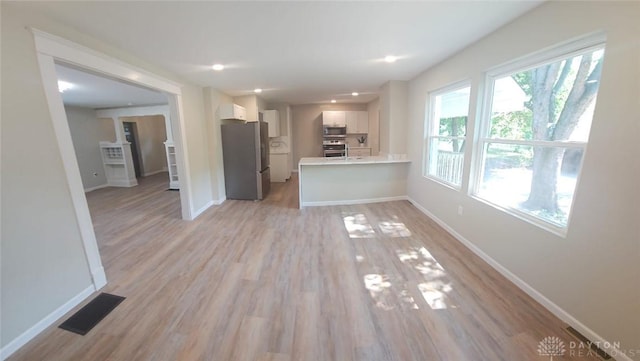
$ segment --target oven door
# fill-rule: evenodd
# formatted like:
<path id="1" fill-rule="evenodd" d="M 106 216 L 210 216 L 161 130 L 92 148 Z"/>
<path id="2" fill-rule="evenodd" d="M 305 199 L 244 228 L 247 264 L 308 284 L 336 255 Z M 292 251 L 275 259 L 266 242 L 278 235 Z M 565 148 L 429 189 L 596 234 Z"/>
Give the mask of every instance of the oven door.
<path id="1" fill-rule="evenodd" d="M 339 145 L 324 145 L 323 148 L 323 153 L 324 157 L 344 157 L 346 154 L 345 147 L 344 143 Z"/>
<path id="2" fill-rule="evenodd" d="M 324 156 L 325 157 L 345 157 L 345 153 L 344 152 L 336 151 L 325 151 Z"/>

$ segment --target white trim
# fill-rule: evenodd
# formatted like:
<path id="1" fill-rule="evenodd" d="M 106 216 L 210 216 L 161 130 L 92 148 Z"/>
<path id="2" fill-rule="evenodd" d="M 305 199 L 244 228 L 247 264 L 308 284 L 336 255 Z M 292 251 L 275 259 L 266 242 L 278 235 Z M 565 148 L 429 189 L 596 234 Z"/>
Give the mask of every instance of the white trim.
<path id="1" fill-rule="evenodd" d="M 91 270 L 92 277 L 94 284 L 95 291 L 102 289 L 107 283 L 106 273 L 105 272 L 103 267 L 98 268 L 100 269 Z"/>
<path id="2" fill-rule="evenodd" d="M 498 78 L 530 70 L 543 65 L 553 63 L 598 50 L 606 48 L 606 34 L 602 32 L 596 32 L 564 43 L 541 50 L 532 54 L 525 55 L 504 64 L 490 68 L 484 73 L 484 91 L 480 116 L 476 122 L 476 134 L 474 138 L 472 168 L 469 178 L 469 186 L 467 190 L 467 195 L 508 214 L 561 237 L 566 237 L 572 219 L 575 202 L 571 202 L 566 225 L 562 227 L 544 219 L 509 206 L 499 204 L 480 195 L 489 144 L 519 145 L 524 146 L 537 147 L 582 149 L 583 152 L 572 199 L 576 199 L 576 193 L 579 187 L 588 141 L 552 141 L 491 138 L 489 132 L 491 125 L 491 114 L 495 92 L 495 83 Z"/>
<path id="3" fill-rule="evenodd" d="M 104 274 L 91 217 L 83 187 L 79 168 L 61 95 L 58 89 L 54 60 L 51 56 L 38 53 L 37 58 L 42 78 L 45 95 L 48 105 L 55 134 L 67 179 L 67 183 L 79 228 L 85 254 L 91 274 L 99 275 L 99 280 L 107 277 L 99 274 L 101 269 Z M 101 287 L 97 285 L 94 278 L 94 285 L 97 289 Z"/>
<path id="4" fill-rule="evenodd" d="M 130 180 L 126 179 L 122 180 L 114 180 L 108 181 L 108 186 L 113 187 L 133 187 L 138 185 L 137 180 L 136 181 L 134 177 L 134 180 Z"/>
<path id="5" fill-rule="evenodd" d="M 156 115 L 169 116 L 169 107 L 167 103 L 166 105 L 144 106 L 137 107 L 115 108 L 100 109 L 96 110 L 96 114 L 98 118 L 130 117 L 137 116 L 151 116 Z"/>
<path id="6" fill-rule="evenodd" d="M 461 243 L 497 271 L 540 304 L 557 317 L 575 329 L 587 338 L 593 342 L 600 342 L 600 345 L 608 344 L 613 345 L 614 343 L 606 340 L 601 336 L 550 300 L 545 296 L 491 257 L 472 242 L 464 237 L 447 224 L 410 197 L 406 199 L 416 208 L 443 228 Z M 619 361 L 633 361 L 619 349 L 612 347 L 608 352 L 616 354 L 615 359 Z"/>
<path id="7" fill-rule="evenodd" d="M 92 192 L 92 191 L 104 188 L 109 187 L 109 184 L 106 183 L 101 185 L 97 186 L 83 189 L 85 193 Z"/>
<path id="8" fill-rule="evenodd" d="M 90 286 L 85 289 L 48 315 L 17 337 L 15 338 L 0 350 L 0 360 L 4 360 L 10 356 L 24 345 L 35 337 L 87 298 L 96 290 L 94 286 Z"/>
<path id="9" fill-rule="evenodd" d="M 212 200 L 208 202 L 203 206 L 199 209 L 192 213 L 193 215 L 193 219 L 197 218 L 197 217 L 209 208 L 215 204 L 216 203 Z"/>
<path id="10" fill-rule="evenodd" d="M 223 197 L 217 200 L 215 200 L 213 201 L 213 205 L 220 205 L 226 201 L 226 196 L 223 196 Z"/>
<path id="11" fill-rule="evenodd" d="M 305 202 L 301 202 L 301 207 L 304 207 L 311 206 L 309 207 L 320 206 L 349 205 L 363 204 L 374 203 L 386 202 L 402 200 L 408 200 L 408 198 L 405 194 L 404 196 L 400 196 L 386 197 L 365 199 L 347 200 L 325 201 Z"/>
<path id="12" fill-rule="evenodd" d="M 191 220 L 195 219 L 193 205 L 193 195 L 191 187 L 191 177 L 190 166 L 188 162 L 188 151 L 186 133 L 185 131 L 186 127 L 183 109 L 182 97 L 179 93 L 169 98 L 169 102 L 170 116 L 172 120 L 178 120 L 171 122 L 173 138 L 173 143 L 176 153 L 176 163 L 178 170 L 178 177 L 180 184 L 179 190 L 180 194 L 182 216 L 184 220 Z"/>
<path id="13" fill-rule="evenodd" d="M 594 51 L 599 48 L 604 48 L 605 44 L 607 40 L 606 33 L 602 31 L 592 33 L 558 44 L 524 55 L 488 69 L 486 72 L 490 77 L 499 77 L 510 73 L 530 70 L 540 66 L 562 60 L 592 50 Z"/>
<path id="14" fill-rule="evenodd" d="M 163 169 L 158 170 L 150 172 L 147 172 L 143 173 L 143 177 L 146 177 L 161 173 L 166 172 L 167 172 L 167 170 L 163 168 Z"/>
<path id="15" fill-rule="evenodd" d="M 423 147 L 421 164 L 422 176 L 433 179 L 451 187 L 457 191 L 462 191 L 462 186 L 465 179 L 465 173 L 464 164 L 466 155 L 463 151 L 463 166 L 461 178 L 461 183 L 458 185 L 448 182 L 435 174 L 431 174 L 431 169 L 432 155 L 431 147 L 433 139 L 458 140 L 466 141 L 468 132 L 465 130 L 465 136 L 442 136 L 438 134 L 432 134 L 439 128 L 440 118 L 436 119 L 439 123 L 435 125 L 436 117 L 435 101 L 436 97 L 468 88 L 469 92 L 467 102 L 467 126 L 470 115 L 472 102 L 471 99 L 472 87 L 472 83 L 471 79 L 465 79 L 450 84 L 446 86 L 428 92 L 427 98 L 428 102 L 425 107 L 425 119 L 423 123 L 423 140 L 422 145 Z M 436 156 L 435 163 L 437 169 L 438 163 Z"/>
<path id="16" fill-rule="evenodd" d="M 498 144 L 515 145 L 535 147 L 550 147 L 563 148 L 582 149 L 586 148 L 587 142 L 585 141 L 578 141 L 560 140 L 556 141 L 534 140 L 519 140 L 515 139 L 495 138 L 481 138 L 480 141 L 487 144 Z"/>
<path id="17" fill-rule="evenodd" d="M 33 34 L 37 51 L 41 54 L 45 54 L 61 60 L 67 63 L 85 68 L 89 67 L 93 70 L 106 75 L 134 83 L 145 85 L 154 89 L 173 94 L 180 94 L 182 85 L 165 78 L 161 77 L 102 53 L 55 35 L 33 28 L 29 28 Z"/>
<path id="18" fill-rule="evenodd" d="M 63 103 L 57 84 L 57 77 L 54 61 L 60 61 L 115 78 L 121 79 L 167 93 L 172 120 L 172 131 L 180 135 L 185 127 L 182 110 L 181 85 L 142 70 L 111 57 L 53 35 L 32 28 L 36 53 L 43 88 L 63 165 L 72 202 L 93 284 L 93 290 L 101 289 L 106 283 L 106 276 L 101 261 L 91 217 L 89 211 Z M 185 180 L 180 192 L 181 205 L 183 219 L 191 220 L 192 193 L 190 188 L 188 162 L 186 150 L 186 139 L 184 135 L 177 138 L 176 146 L 180 153 L 177 158 L 178 168 L 181 178 Z M 19 345 L 43 330 L 40 326 L 50 321 L 49 316 L 39 322 L 16 340 L 11 341 L 10 345 Z M 78 295 L 61 307 L 60 310 L 78 300 Z"/>

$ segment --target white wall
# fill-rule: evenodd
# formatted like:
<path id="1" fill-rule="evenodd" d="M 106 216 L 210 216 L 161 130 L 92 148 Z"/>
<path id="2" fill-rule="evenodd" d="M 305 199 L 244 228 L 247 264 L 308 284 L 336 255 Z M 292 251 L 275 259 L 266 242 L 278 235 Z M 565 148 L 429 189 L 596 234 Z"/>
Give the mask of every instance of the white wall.
<path id="1" fill-rule="evenodd" d="M 380 126 L 379 121 L 380 97 L 375 99 L 367 104 L 367 108 L 369 119 L 369 132 L 367 138 L 367 145 L 371 147 L 371 154 L 375 156 L 380 152 Z"/>
<path id="2" fill-rule="evenodd" d="M 25 28 L 26 22 L 1 3 L 1 67 L 2 79 L 1 116 L 2 120 L 1 141 L 1 169 L 0 173 L 2 190 L 1 207 L 1 254 L 0 343 L 3 347 L 69 300 L 91 286 L 92 282 L 70 196 L 40 77 L 32 34 Z"/>
<path id="3" fill-rule="evenodd" d="M 408 94 L 408 82 L 392 80 L 386 83 L 380 88 L 379 109 L 379 116 L 380 152 L 384 154 L 405 154 L 407 151 L 407 128 L 408 118 L 407 114 Z"/>
<path id="4" fill-rule="evenodd" d="M 224 178 L 224 170 L 222 153 L 221 132 L 221 122 L 218 113 L 218 107 L 222 104 L 234 102 L 230 96 L 209 87 L 204 89 L 204 94 L 205 114 L 207 126 L 209 161 L 212 197 L 216 203 L 221 203 L 226 197 Z"/>
<path id="5" fill-rule="evenodd" d="M 194 86 L 184 86 L 182 89 L 182 97 L 184 108 L 185 135 L 187 139 L 186 146 L 188 150 L 189 160 L 189 168 L 191 185 L 191 189 L 194 196 L 192 208 L 197 213 L 207 208 L 213 203 L 211 176 L 209 166 L 209 153 L 207 127 L 204 111 L 204 96 L 202 88 Z"/>
<path id="6" fill-rule="evenodd" d="M 107 185 L 107 180 L 104 172 L 104 168 L 99 145 L 99 141 L 115 141 L 115 129 L 112 119 L 98 119 L 94 109 L 69 106 L 65 106 L 65 110 L 68 122 L 83 185 L 85 190 L 90 190 Z"/>
<path id="7" fill-rule="evenodd" d="M 590 2 L 548 2 L 412 80 L 409 89 L 409 155 L 412 160 L 408 183 L 410 197 L 496 261 L 598 335 L 609 341 L 621 342 L 621 349 L 640 350 L 640 252 L 639 203 L 640 165 L 637 146 L 640 135 L 640 52 L 638 38 L 640 31 L 640 3 Z M 478 108 L 478 89 L 482 84 L 485 70 L 525 55 L 603 29 L 608 38 L 598 99 L 582 174 L 576 193 L 571 223 L 565 239 L 509 215 L 459 192 L 424 178 L 421 174 L 423 125 L 428 92 L 464 79 L 472 80 L 470 132 L 477 126 L 475 118 Z M 469 174 L 470 160 L 468 152 L 464 171 Z M 465 207 L 463 215 L 456 214 L 458 205 Z"/>
<path id="8" fill-rule="evenodd" d="M 2 82 L 1 112 L 2 120 L 1 169 L 0 176 L 2 189 L 1 210 L 2 235 L 1 253 L 0 344 L 3 348 L 17 337 L 92 285 L 91 275 L 87 264 L 67 182 L 42 85 L 33 38 L 28 26 L 32 26 L 89 47 L 169 79 L 180 81 L 172 74 L 55 21 L 44 15 L 13 7 L 11 3 L 1 2 L 1 60 Z M 196 86 L 185 85 L 182 89 L 189 165 L 191 172 L 192 201 L 196 210 L 211 201 L 211 188 L 206 141 L 202 89 Z"/>

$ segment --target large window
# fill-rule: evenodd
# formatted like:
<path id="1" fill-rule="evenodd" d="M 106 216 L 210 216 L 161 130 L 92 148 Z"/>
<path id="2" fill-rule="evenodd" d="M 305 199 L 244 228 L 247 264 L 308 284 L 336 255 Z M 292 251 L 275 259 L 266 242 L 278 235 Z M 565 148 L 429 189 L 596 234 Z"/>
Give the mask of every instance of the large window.
<path id="1" fill-rule="evenodd" d="M 481 153 L 477 182 L 471 192 L 476 196 L 533 222 L 563 233 L 567 226 L 583 156 L 588 140 L 598 89 L 605 45 L 601 45 L 573 52 L 532 66 L 495 72 L 488 77 L 487 108 L 482 120 L 478 148 Z"/>
<path id="2" fill-rule="evenodd" d="M 430 94 L 430 110 L 426 127 L 426 139 L 425 176 L 432 177 L 457 188 L 461 187 L 462 179 L 466 130 L 469 107 L 470 86 L 462 85 Z"/>

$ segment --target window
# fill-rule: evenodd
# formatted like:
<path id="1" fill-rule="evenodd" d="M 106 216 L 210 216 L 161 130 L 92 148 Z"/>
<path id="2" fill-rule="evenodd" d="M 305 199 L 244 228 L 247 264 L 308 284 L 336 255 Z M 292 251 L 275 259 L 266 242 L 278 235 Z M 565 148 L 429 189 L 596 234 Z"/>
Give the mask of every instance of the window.
<path id="1" fill-rule="evenodd" d="M 430 95 L 430 112 L 427 118 L 426 139 L 425 175 L 439 180 L 460 189 L 462 179 L 466 130 L 469 108 L 470 86 L 465 86 L 459 86 L 435 92 Z"/>
<path id="2" fill-rule="evenodd" d="M 487 108 L 482 120 L 479 141 L 480 167 L 472 193 L 478 197 L 546 228 L 562 233 L 566 231 L 583 156 L 588 140 L 598 89 L 604 51 L 604 44 L 570 53 L 530 66 L 508 71 L 499 71 L 488 77 Z"/>

